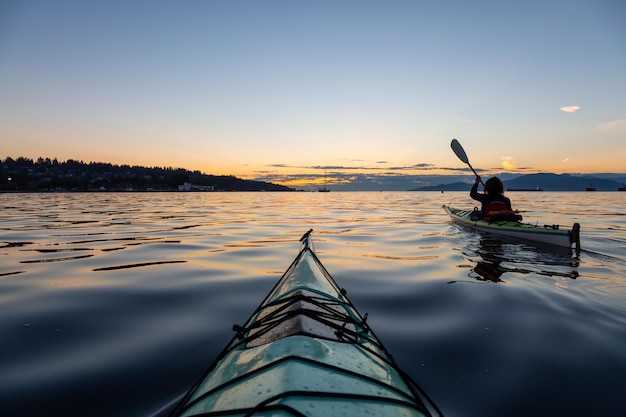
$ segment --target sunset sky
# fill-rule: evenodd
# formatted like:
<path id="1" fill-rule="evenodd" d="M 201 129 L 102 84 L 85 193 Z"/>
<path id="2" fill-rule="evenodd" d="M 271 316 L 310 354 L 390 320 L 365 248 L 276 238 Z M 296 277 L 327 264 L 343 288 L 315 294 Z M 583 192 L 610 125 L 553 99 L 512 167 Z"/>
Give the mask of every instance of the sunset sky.
<path id="1" fill-rule="evenodd" d="M 621 0 L 439 1 L 89 1 L 0 1 L 0 157 L 44 157 L 136 165 L 181 167 L 213 174 L 231 174 L 250 179 L 268 179 L 289 184 L 286 175 L 346 172 L 391 175 L 430 173 L 446 174 L 465 167 L 449 148 L 452 137 L 460 140 L 474 167 L 492 171 L 573 173 L 626 172 L 626 2 Z"/>

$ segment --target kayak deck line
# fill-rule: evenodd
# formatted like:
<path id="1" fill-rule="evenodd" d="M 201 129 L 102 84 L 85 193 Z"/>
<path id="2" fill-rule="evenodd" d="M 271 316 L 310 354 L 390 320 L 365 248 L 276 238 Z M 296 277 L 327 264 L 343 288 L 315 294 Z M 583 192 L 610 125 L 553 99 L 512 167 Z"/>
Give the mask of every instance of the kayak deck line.
<path id="1" fill-rule="evenodd" d="M 516 238 L 570 248 L 574 247 L 577 255 L 580 253 L 580 223 L 574 223 L 571 229 L 562 228 L 558 225 L 541 225 L 524 222 L 508 221 L 500 221 L 490 222 L 483 220 L 473 220 L 470 216 L 473 211 L 453 208 L 444 204 L 443 208 L 447 212 L 454 223 L 476 230 L 483 232 Z"/>
<path id="2" fill-rule="evenodd" d="M 323 416 L 347 415 L 442 416 L 441 412 L 420 386 L 400 369 L 367 323 L 367 313 L 362 317 L 319 260 L 312 245 L 311 229 L 301 237 L 302 246 L 300 252 L 280 279 L 243 326 L 232 326 L 236 334 L 178 406 L 173 415 L 180 416 Z"/>
<path id="3" fill-rule="evenodd" d="M 416 405 L 413 398 L 400 390 L 396 390 L 398 397 L 385 397 L 363 394 L 357 394 L 323 391 L 293 390 L 285 391 L 270 397 L 250 408 L 233 410 L 229 413 L 237 414 L 243 412 L 247 415 L 252 415 L 257 412 L 278 409 L 290 410 L 295 415 L 300 415 L 296 408 L 283 404 L 271 404 L 281 399 L 314 398 L 327 399 L 338 398 L 391 404 L 421 412 L 425 411 Z M 297 356 L 288 356 L 275 361 L 269 365 L 255 370 L 254 372 L 261 376 L 266 372 L 285 363 L 293 364 L 294 361 L 320 367 L 327 371 L 345 374 L 351 378 L 360 379 L 380 386 L 386 389 L 391 388 L 375 379 L 334 366 Z M 233 380 L 226 384 L 219 386 L 188 403 L 184 409 L 189 409 L 199 402 L 232 384 L 235 384 L 252 375 L 242 375 L 238 380 Z M 226 415 L 224 413 L 204 413 L 192 415 L 196 416 Z M 308 367 L 302 367 L 304 371 Z"/>

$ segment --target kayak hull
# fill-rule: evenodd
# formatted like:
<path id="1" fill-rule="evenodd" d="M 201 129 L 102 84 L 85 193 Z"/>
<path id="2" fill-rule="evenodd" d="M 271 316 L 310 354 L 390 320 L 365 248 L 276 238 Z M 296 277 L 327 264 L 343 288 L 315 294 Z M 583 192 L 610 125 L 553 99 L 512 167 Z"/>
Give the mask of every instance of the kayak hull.
<path id="1" fill-rule="evenodd" d="M 463 210 L 444 205 L 443 207 L 454 223 L 481 232 L 493 234 L 507 237 L 568 248 L 575 247 L 578 252 L 580 249 L 580 225 L 576 222 L 571 229 L 564 229 L 557 226 L 548 225 L 540 226 L 535 224 L 519 222 L 505 221 L 490 222 L 482 220 L 471 220 L 471 210 Z"/>
<path id="2" fill-rule="evenodd" d="M 360 315 L 320 262 L 313 250 L 309 231 L 303 238 L 303 248 L 289 268 L 244 326 L 235 326 L 236 335 L 210 368 L 182 402 L 174 414 L 178 416 L 298 416 L 360 416 L 365 415 L 430 416 L 432 410 L 437 411 L 417 385 L 401 372 L 391 357 Z"/>

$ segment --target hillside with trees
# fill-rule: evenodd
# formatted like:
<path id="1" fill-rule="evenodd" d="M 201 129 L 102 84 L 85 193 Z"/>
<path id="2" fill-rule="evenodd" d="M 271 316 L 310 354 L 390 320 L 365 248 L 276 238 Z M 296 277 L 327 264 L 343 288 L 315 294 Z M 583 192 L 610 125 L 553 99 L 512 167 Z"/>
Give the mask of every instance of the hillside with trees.
<path id="1" fill-rule="evenodd" d="M 209 187 L 215 191 L 294 191 L 293 188 L 267 182 L 245 180 L 232 176 L 218 176 L 205 174 L 198 171 L 190 171 L 182 168 L 162 167 L 150 167 L 122 165 L 116 165 L 108 163 L 92 162 L 87 163 L 70 159 L 63 162 L 48 158 L 31 159 L 22 157 L 15 159 L 8 157 L 0 163 L 0 190 L 5 191 L 168 191 L 178 190 L 180 185 L 187 183 L 202 187 Z"/>

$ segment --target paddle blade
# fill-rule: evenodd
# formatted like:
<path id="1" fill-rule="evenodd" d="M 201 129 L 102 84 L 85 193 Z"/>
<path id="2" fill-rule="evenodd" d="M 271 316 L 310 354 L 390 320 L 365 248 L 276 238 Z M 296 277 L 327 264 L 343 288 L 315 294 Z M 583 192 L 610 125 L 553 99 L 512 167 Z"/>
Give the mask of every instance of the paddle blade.
<path id="1" fill-rule="evenodd" d="M 452 149 L 459 159 L 466 164 L 469 164 L 468 158 L 463 148 L 457 139 L 452 139 L 451 146 Z"/>

